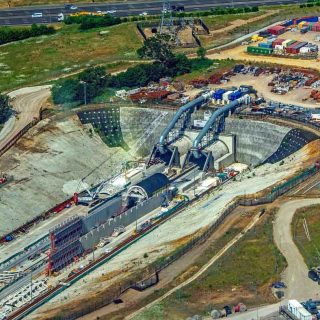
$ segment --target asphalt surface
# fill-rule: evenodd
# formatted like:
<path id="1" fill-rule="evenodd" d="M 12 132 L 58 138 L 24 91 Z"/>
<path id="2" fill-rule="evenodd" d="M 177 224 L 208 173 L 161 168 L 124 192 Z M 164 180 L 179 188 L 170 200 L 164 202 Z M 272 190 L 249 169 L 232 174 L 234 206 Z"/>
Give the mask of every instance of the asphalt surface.
<path id="1" fill-rule="evenodd" d="M 160 14 L 162 9 L 162 1 L 156 0 L 155 1 L 149 0 L 147 1 L 132 1 L 121 3 L 89 3 L 77 4 L 77 9 L 75 10 L 65 9 L 64 4 L 56 5 L 48 5 L 24 7 L 19 7 L 4 9 L 0 11 L 0 25 L 29 25 L 34 23 L 41 24 L 53 23 L 58 22 L 58 14 L 62 13 L 66 15 L 80 11 L 90 11 L 90 12 L 115 10 L 115 15 L 120 16 L 138 15 L 143 12 L 147 12 L 149 14 Z M 306 2 L 299 0 L 224 0 L 171 0 L 171 5 L 183 5 L 186 11 L 191 11 L 206 10 L 217 7 L 224 7 L 255 6 L 299 3 Z M 41 13 L 44 15 L 39 18 L 32 18 L 32 13 Z"/>

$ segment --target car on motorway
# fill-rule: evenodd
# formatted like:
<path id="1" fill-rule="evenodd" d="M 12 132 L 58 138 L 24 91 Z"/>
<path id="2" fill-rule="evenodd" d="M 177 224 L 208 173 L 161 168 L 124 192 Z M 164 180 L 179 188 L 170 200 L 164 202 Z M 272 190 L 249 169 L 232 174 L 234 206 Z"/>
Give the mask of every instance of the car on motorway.
<path id="1" fill-rule="evenodd" d="M 43 17 L 43 13 L 37 12 L 39 13 L 33 13 L 31 17 L 34 18 L 39 18 Z"/>
<path id="2" fill-rule="evenodd" d="M 70 4 L 66 4 L 65 7 L 66 10 L 76 10 L 79 8 L 77 6 Z"/>
<path id="3" fill-rule="evenodd" d="M 64 19 L 64 14 L 63 13 L 59 13 L 57 17 L 58 22 L 59 21 L 63 21 Z"/>
<path id="4" fill-rule="evenodd" d="M 147 16 L 149 14 L 147 12 L 143 12 L 138 15 L 140 16 Z"/>
<path id="5" fill-rule="evenodd" d="M 105 12 L 108 14 L 114 14 L 118 11 L 114 10 L 109 10 Z"/>

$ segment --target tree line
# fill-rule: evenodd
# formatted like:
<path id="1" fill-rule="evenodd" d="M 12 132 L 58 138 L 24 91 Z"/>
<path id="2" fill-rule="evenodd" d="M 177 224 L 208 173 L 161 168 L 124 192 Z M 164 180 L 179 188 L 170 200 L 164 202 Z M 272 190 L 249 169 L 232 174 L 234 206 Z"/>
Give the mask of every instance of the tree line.
<path id="1" fill-rule="evenodd" d="M 22 28 L 0 27 L 0 45 L 3 44 L 15 41 L 26 39 L 32 37 L 36 37 L 42 35 L 48 35 L 53 34 L 56 32 L 53 26 L 39 25 L 34 24 L 30 27 Z"/>
<path id="2" fill-rule="evenodd" d="M 78 16 L 69 16 L 64 19 L 66 24 L 80 24 L 80 29 L 85 30 L 93 28 L 110 26 L 128 22 L 135 22 L 149 20 L 158 20 L 162 17 L 158 15 L 143 16 L 139 16 L 123 17 L 124 18 L 116 17 L 108 14 L 103 16 L 92 16 L 88 15 Z M 215 15 L 237 14 L 255 12 L 259 11 L 259 6 L 245 6 L 247 7 L 227 8 L 214 8 L 210 10 L 205 11 L 189 12 L 172 12 L 173 17 L 201 17 Z"/>
<path id="3" fill-rule="evenodd" d="M 139 57 L 155 60 L 151 63 L 142 63 L 129 68 L 124 72 L 114 75 L 108 74 L 104 67 L 92 67 L 87 69 L 75 77 L 60 80 L 52 87 L 52 95 L 54 103 L 59 104 L 79 104 L 84 103 L 85 98 L 88 103 L 101 94 L 108 88 L 131 88 L 144 86 L 153 81 L 156 82 L 163 77 L 173 77 L 189 73 L 195 70 L 206 68 L 212 65 L 212 61 L 205 57 L 205 48 L 199 48 L 198 53 L 198 58 L 189 60 L 185 54 L 174 54 L 167 35 L 159 35 L 145 40 L 143 47 L 137 51 Z"/>
<path id="4" fill-rule="evenodd" d="M 0 124 L 2 124 L 8 119 L 12 112 L 12 109 L 9 102 L 9 97 L 6 95 L 4 95 L 0 94 Z"/>
<path id="5" fill-rule="evenodd" d="M 118 17 L 115 17 L 111 15 L 97 16 L 83 15 L 85 16 L 69 16 L 65 19 L 65 23 L 68 24 L 80 24 L 80 28 L 81 30 L 85 30 L 93 28 L 110 26 L 120 24 L 122 23 L 122 19 Z"/>

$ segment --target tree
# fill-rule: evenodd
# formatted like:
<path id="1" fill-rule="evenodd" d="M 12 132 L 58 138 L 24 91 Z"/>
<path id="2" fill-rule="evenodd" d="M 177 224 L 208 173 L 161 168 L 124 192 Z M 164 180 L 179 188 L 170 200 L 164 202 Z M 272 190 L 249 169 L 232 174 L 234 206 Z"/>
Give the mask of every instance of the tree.
<path id="1" fill-rule="evenodd" d="M 84 101 L 84 89 L 86 89 L 86 97 L 88 102 L 92 100 L 94 98 L 102 93 L 105 88 L 107 83 L 109 79 L 109 77 L 106 73 L 106 72 L 105 68 L 101 67 L 91 67 L 82 72 L 79 76 L 79 80 L 82 85 L 86 85 L 86 88 L 82 88 L 82 91 L 81 88 L 78 94 L 80 98 L 80 100 Z"/>
<path id="2" fill-rule="evenodd" d="M 172 76 L 180 75 L 185 74 L 191 72 L 192 66 L 191 62 L 187 57 L 186 55 L 182 54 L 177 54 L 175 58 L 175 67 L 171 69 L 173 72 Z"/>
<path id="3" fill-rule="evenodd" d="M 166 35 L 156 35 L 153 37 L 149 38 L 144 41 L 144 46 L 140 48 L 136 51 L 140 58 L 146 58 L 155 60 L 167 66 L 171 64 L 175 57 L 172 51 L 172 47 L 170 43 L 170 36 Z"/>
<path id="4" fill-rule="evenodd" d="M 198 58 L 203 59 L 205 58 L 207 50 L 201 46 L 201 47 L 198 48 L 197 53 Z"/>
<path id="5" fill-rule="evenodd" d="M 79 100 L 78 94 L 80 90 L 80 84 L 78 80 L 76 79 L 66 79 L 53 85 L 51 92 L 52 91 L 53 102 L 56 104 L 60 104 L 71 103 L 76 101 Z"/>
<path id="6" fill-rule="evenodd" d="M 12 110 L 12 109 L 9 102 L 9 97 L 6 95 L 4 95 L 0 94 L 0 124 L 5 122 L 10 115 Z"/>

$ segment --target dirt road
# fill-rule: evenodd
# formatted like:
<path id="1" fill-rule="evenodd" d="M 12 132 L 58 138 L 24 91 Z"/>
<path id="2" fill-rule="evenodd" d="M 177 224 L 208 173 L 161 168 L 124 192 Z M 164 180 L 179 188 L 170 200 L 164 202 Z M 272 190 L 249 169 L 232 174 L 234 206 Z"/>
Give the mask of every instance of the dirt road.
<path id="1" fill-rule="evenodd" d="M 293 299 L 320 298 L 320 289 L 319 285 L 308 278 L 308 269 L 301 255 L 292 238 L 291 225 L 293 217 L 297 209 L 307 206 L 320 203 L 320 198 L 316 199 L 312 199 L 294 200 L 284 203 L 280 208 L 274 224 L 274 240 L 279 249 L 287 260 L 288 266 L 283 275 L 283 279 L 287 286 L 287 289 L 285 293 L 285 298 L 290 299 L 295 298 Z"/>
<path id="2" fill-rule="evenodd" d="M 45 86 L 29 87 L 17 90 L 9 93 L 10 98 L 13 99 L 12 105 L 17 114 L 15 118 L 11 118 L 5 125 L 3 129 L 0 133 L 0 149 L 7 143 L 22 129 L 34 119 L 39 117 L 39 112 L 41 108 L 49 97 L 50 95 L 50 86 Z"/>

